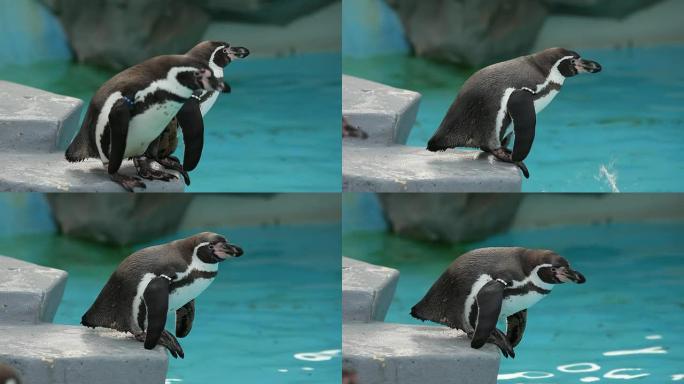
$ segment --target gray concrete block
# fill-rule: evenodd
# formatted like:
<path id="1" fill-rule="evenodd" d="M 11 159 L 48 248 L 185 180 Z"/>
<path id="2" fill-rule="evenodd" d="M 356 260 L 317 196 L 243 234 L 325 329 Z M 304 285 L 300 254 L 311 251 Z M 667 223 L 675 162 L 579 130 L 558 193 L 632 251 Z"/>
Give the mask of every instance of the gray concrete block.
<path id="1" fill-rule="evenodd" d="M 33 324 L 52 321 L 62 298 L 67 279 L 67 272 L 60 270 L 41 266 L 4 256 L 0 256 L 0 324 L 19 323 Z"/>
<path id="2" fill-rule="evenodd" d="M 25 383 L 72 384 L 110 384 L 129 383 L 133 384 L 164 383 L 168 364 L 167 352 L 160 346 L 153 350 L 144 349 L 143 344 L 133 339 L 132 335 L 101 329 L 92 329 L 80 326 L 46 324 L 26 326 L 8 325 L 0 324 L 0 333 L 2 337 L 2 348 L 0 348 L 0 360 L 12 366 L 20 372 Z"/>
<path id="3" fill-rule="evenodd" d="M 422 148 L 397 145 L 389 147 L 343 145 L 343 191 L 356 192 L 521 192 L 521 173 L 515 165 L 498 161 L 492 156 L 477 150 L 464 150 L 440 152 L 430 152 Z"/>
<path id="4" fill-rule="evenodd" d="M 399 277 L 399 271 L 394 269 L 375 265 L 349 258 L 343 256 L 342 267 L 343 321 L 358 321 L 362 322 L 377 321 L 383 321 L 393 297 Z"/>
<path id="5" fill-rule="evenodd" d="M 494 345 L 486 344 L 482 349 L 472 349 L 469 341 L 463 332 L 442 327 L 379 323 L 345 323 L 343 327 L 343 368 L 357 373 L 359 383 L 368 384 L 449 384 L 496 384 L 500 358 L 498 350 Z"/>
<path id="6" fill-rule="evenodd" d="M 92 159 L 77 163 L 71 163 L 66 161 L 62 152 L 40 154 L 18 153 L 0 154 L 0 164 L 3 164 L 3 171 L 0 175 L 0 191 L 19 192 L 126 192 L 122 187 L 111 181 L 100 160 Z M 136 189 L 136 192 L 182 192 L 186 189 L 182 178 L 168 182 L 144 180 L 148 188 L 144 190 Z M 135 169 L 131 160 L 125 160 L 119 172 L 126 175 L 135 175 Z"/>
<path id="7" fill-rule="evenodd" d="M 80 114 L 83 103 L 80 99 L 59 95 L 38 89 L 5 81 L 0 81 L 0 151 L 35 152 L 44 152 L 53 151 L 59 148 L 65 148 L 79 127 Z"/>
<path id="8" fill-rule="evenodd" d="M 419 106 L 421 95 L 416 92 L 392 87 L 379 83 L 343 74 L 342 81 L 342 113 L 349 123 L 360 128 L 370 136 L 364 140 L 349 138 L 343 140 L 344 145 L 354 145 L 358 143 L 380 145 L 405 144 L 415 121 Z"/>

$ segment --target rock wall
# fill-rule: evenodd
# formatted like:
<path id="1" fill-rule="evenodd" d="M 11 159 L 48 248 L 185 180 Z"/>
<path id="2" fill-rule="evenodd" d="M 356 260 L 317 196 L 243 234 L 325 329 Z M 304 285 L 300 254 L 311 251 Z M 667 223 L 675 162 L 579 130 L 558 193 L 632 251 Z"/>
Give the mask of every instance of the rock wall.
<path id="1" fill-rule="evenodd" d="M 392 231 L 401 235 L 422 240 L 455 243 L 478 241 L 505 230 L 513 223 L 520 204 L 523 198 L 523 194 L 487 194 L 481 193 L 465 194 L 432 193 L 428 194 L 379 194 L 379 200 Z"/>
<path id="2" fill-rule="evenodd" d="M 598 17 L 623 18 L 634 12 L 652 5 L 662 0 L 522 0 L 518 1 L 498 0 L 485 1 L 471 0 L 437 1 L 403 0 L 384 0 L 396 10 L 401 20 L 408 39 L 416 55 L 477 67 L 529 53 L 534 44 L 543 25 L 548 16 L 560 14 Z"/>
<path id="3" fill-rule="evenodd" d="M 211 22 L 224 21 L 235 21 L 255 23 L 284 25 L 336 1 L 334 0 L 296 0 L 290 1 L 258 0 L 230 0 L 226 1 L 212 0 L 191 1 L 185 0 L 103 0 L 86 2 L 81 0 L 42 0 L 60 19 L 78 61 L 119 70 L 160 54 L 183 53 L 202 40 Z"/>

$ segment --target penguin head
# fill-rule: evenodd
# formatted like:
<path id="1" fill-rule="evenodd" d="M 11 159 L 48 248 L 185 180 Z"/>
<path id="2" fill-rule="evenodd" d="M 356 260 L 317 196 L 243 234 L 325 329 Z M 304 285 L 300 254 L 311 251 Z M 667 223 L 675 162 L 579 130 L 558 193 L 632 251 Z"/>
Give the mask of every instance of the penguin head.
<path id="1" fill-rule="evenodd" d="M 567 260 L 554 252 L 547 250 L 532 250 L 526 254 L 530 260 L 530 265 L 536 266 L 540 266 L 537 272 L 540 279 L 546 283 L 551 284 L 560 284 L 568 282 L 573 282 L 579 284 L 583 284 L 586 280 L 584 276 L 579 272 L 572 269 Z"/>
<path id="2" fill-rule="evenodd" d="M 211 64 L 222 68 L 226 66 L 235 59 L 241 59 L 246 57 L 251 53 L 246 47 L 232 47 L 229 43 L 220 41 L 204 41 L 197 45 L 186 54 L 205 61 Z"/>
<path id="3" fill-rule="evenodd" d="M 19 377 L 19 373 L 12 367 L 4 363 L 0 362 L 0 384 L 21 384 L 21 380 Z"/>
<path id="4" fill-rule="evenodd" d="M 600 64 L 594 61 L 584 59 L 576 52 L 562 48 L 550 48 L 534 55 L 536 60 L 546 67 L 552 67 L 553 65 L 557 65 L 558 70 L 563 77 L 571 77 L 583 73 L 595 73 L 600 72 L 602 68 Z"/>
<path id="5" fill-rule="evenodd" d="M 242 247 L 229 243 L 223 235 L 210 232 L 204 232 L 195 236 L 195 242 L 197 242 L 196 251 L 197 256 L 202 262 L 211 264 L 221 262 L 229 258 L 236 257 L 240 257 L 243 253 Z"/>
<path id="6" fill-rule="evenodd" d="M 225 86 L 224 82 L 216 78 L 213 74 L 211 70 L 207 67 L 198 63 L 192 67 L 196 69 L 193 71 L 187 71 L 179 72 L 177 76 L 177 80 L 181 85 L 194 91 L 198 90 L 215 91 L 220 91 L 224 90 Z"/>

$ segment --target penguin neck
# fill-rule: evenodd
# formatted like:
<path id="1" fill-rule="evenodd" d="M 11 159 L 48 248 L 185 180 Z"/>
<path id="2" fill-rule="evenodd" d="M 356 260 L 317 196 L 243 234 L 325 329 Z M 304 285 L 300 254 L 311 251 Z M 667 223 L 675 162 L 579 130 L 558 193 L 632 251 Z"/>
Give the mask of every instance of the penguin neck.
<path id="1" fill-rule="evenodd" d="M 223 67 L 222 67 L 218 65 L 214 62 L 215 57 L 218 52 L 225 48 L 226 47 L 222 45 L 218 47 L 217 47 L 212 53 L 208 61 L 210 69 L 215 77 L 218 78 L 223 78 Z"/>
<path id="2" fill-rule="evenodd" d="M 558 67 L 563 60 L 573 57 L 571 56 L 565 56 L 555 62 L 551 68 L 548 75 L 543 83 L 536 86 L 535 93 L 541 92 L 543 90 L 547 87 L 552 83 L 558 84 L 559 86 L 563 85 L 565 78 L 559 71 Z"/>
<path id="3" fill-rule="evenodd" d="M 181 84 L 177 79 L 177 75 L 184 72 L 193 72 L 198 70 L 194 67 L 187 66 L 189 67 L 174 67 L 169 70 L 165 78 L 156 80 L 151 83 L 145 88 L 137 92 L 136 93 L 134 98 L 136 102 L 143 102 L 146 97 L 158 91 L 164 91 L 178 96 L 187 100 L 193 93 L 195 91 Z"/>
<path id="4" fill-rule="evenodd" d="M 551 267 L 551 264 L 539 264 L 533 268 L 529 275 L 520 281 L 513 280 L 509 288 L 515 288 L 522 287 L 530 283 L 531 283 L 537 287 L 548 291 L 552 290 L 555 284 L 546 283 L 539 277 L 538 272 L 541 268 L 546 267 Z"/>
<path id="5" fill-rule="evenodd" d="M 191 261 L 185 273 L 189 274 L 190 272 L 194 270 L 208 272 L 214 272 L 218 271 L 218 263 L 206 263 L 201 260 L 197 254 L 199 248 L 208 244 L 210 244 L 206 242 L 204 242 L 199 244 L 194 248 Z"/>

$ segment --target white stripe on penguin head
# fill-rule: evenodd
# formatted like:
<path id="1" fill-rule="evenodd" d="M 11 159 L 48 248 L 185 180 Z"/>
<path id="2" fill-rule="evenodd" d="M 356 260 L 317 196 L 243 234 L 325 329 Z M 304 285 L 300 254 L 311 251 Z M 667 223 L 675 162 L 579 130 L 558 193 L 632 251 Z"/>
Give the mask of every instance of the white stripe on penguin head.
<path id="1" fill-rule="evenodd" d="M 222 45 L 218 47 L 212 52 L 212 53 L 209 60 L 209 66 L 211 70 L 216 78 L 223 78 L 223 68 L 220 66 L 214 63 L 214 61 L 215 55 L 225 47 L 226 46 Z"/>

